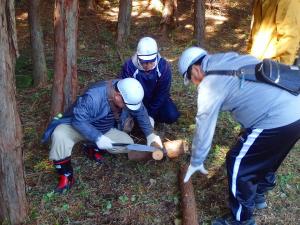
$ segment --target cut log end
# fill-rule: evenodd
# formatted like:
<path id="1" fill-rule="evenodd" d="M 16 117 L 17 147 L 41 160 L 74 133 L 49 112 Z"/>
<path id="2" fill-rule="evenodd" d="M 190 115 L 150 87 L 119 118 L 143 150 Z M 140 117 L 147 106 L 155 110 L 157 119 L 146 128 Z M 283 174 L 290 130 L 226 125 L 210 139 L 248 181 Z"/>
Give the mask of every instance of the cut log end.
<path id="1" fill-rule="evenodd" d="M 181 155 L 185 154 L 188 150 L 188 145 L 185 141 L 181 140 L 172 140 L 174 141 L 170 141 L 164 142 L 164 144 L 166 151 L 168 157 L 171 158 L 176 158 L 180 156 Z"/>
<path id="2" fill-rule="evenodd" d="M 152 152 L 152 158 L 155 160 L 162 160 L 164 156 L 163 151 L 159 150 L 155 150 L 157 151 Z"/>

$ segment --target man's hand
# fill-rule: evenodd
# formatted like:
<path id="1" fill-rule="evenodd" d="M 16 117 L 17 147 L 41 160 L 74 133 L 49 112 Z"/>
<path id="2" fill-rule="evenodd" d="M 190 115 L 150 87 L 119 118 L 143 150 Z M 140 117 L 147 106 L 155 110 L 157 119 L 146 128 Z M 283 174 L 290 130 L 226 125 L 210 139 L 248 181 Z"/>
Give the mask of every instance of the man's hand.
<path id="1" fill-rule="evenodd" d="M 196 171 L 201 171 L 199 172 L 205 175 L 209 174 L 207 173 L 209 172 L 205 169 L 203 164 L 202 164 L 199 166 L 193 166 L 190 164 L 188 168 L 187 172 L 184 179 L 184 183 L 188 182 L 190 178 Z"/>
<path id="2" fill-rule="evenodd" d="M 112 143 L 113 143 L 112 140 L 104 135 L 103 135 L 97 139 L 96 144 L 99 149 L 111 149 L 113 148 Z"/>
<path id="3" fill-rule="evenodd" d="M 147 138 L 147 145 L 150 146 L 153 142 L 157 143 L 160 147 L 161 148 L 163 148 L 162 142 L 160 137 L 157 135 L 153 133 L 152 133 L 148 135 Z"/>

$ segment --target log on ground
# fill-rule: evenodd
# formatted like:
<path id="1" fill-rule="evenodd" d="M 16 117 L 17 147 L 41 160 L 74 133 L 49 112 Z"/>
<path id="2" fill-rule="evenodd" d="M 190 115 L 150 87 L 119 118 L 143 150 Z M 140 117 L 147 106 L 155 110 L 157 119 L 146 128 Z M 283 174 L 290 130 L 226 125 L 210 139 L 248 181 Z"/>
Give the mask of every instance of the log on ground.
<path id="1" fill-rule="evenodd" d="M 182 225 L 199 225 L 198 220 L 196 204 L 193 186 L 191 178 L 187 183 L 184 183 L 184 178 L 187 171 L 187 166 L 182 166 L 179 173 L 179 179 L 181 194 L 181 198 L 182 218 Z"/>

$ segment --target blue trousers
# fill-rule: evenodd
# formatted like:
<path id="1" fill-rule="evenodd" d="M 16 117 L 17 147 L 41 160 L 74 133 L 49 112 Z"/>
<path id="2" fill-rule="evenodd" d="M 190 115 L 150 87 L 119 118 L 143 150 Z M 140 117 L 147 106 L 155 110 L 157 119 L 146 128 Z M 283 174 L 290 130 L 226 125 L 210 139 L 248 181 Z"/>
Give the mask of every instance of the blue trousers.
<path id="1" fill-rule="evenodd" d="M 165 123 L 170 124 L 176 122 L 180 115 L 180 114 L 176 106 L 172 100 L 171 98 L 168 98 L 162 106 L 162 107 L 159 108 L 157 112 L 155 112 L 155 115 L 151 115 L 156 122 Z M 147 109 L 147 106 L 146 107 Z"/>
<path id="2" fill-rule="evenodd" d="M 229 189 L 229 200 L 231 211 L 236 220 L 241 221 L 247 220 L 252 217 L 255 206 L 254 200 L 257 193 L 263 193 L 271 189 L 275 186 L 275 173 L 282 162 L 294 145 L 300 138 L 300 119 L 292 124 L 273 129 L 247 129 L 239 139 L 236 144 L 227 154 L 226 161 Z"/>

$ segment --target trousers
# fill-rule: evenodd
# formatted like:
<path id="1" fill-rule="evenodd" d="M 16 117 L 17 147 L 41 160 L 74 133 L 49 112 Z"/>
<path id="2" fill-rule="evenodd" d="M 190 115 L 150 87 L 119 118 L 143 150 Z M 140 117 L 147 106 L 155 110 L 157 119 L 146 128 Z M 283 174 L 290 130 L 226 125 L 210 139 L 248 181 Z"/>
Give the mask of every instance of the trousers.
<path id="1" fill-rule="evenodd" d="M 226 160 L 229 190 L 229 202 L 232 213 L 237 221 L 242 221 L 250 219 L 253 215 L 255 205 L 254 201 L 256 194 L 260 194 L 272 189 L 275 185 L 275 173 L 291 149 L 300 138 L 300 120 L 282 127 L 271 129 L 246 129 L 244 133 L 242 134 L 233 148 L 227 153 Z"/>
<path id="2" fill-rule="evenodd" d="M 51 144 L 49 156 L 49 160 L 54 160 L 56 161 L 64 159 L 71 156 L 72 150 L 74 145 L 80 141 L 85 140 L 83 136 L 70 125 L 66 124 L 61 124 L 56 127 L 51 136 Z M 123 143 L 133 144 L 134 142 L 132 138 L 126 133 L 112 127 L 109 131 L 104 134 L 114 142 Z M 107 151 L 113 154 L 124 153 L 128 153 L 127 148 L 122 146 L 118 146 L 111 149 L 107 149 Z"/>

